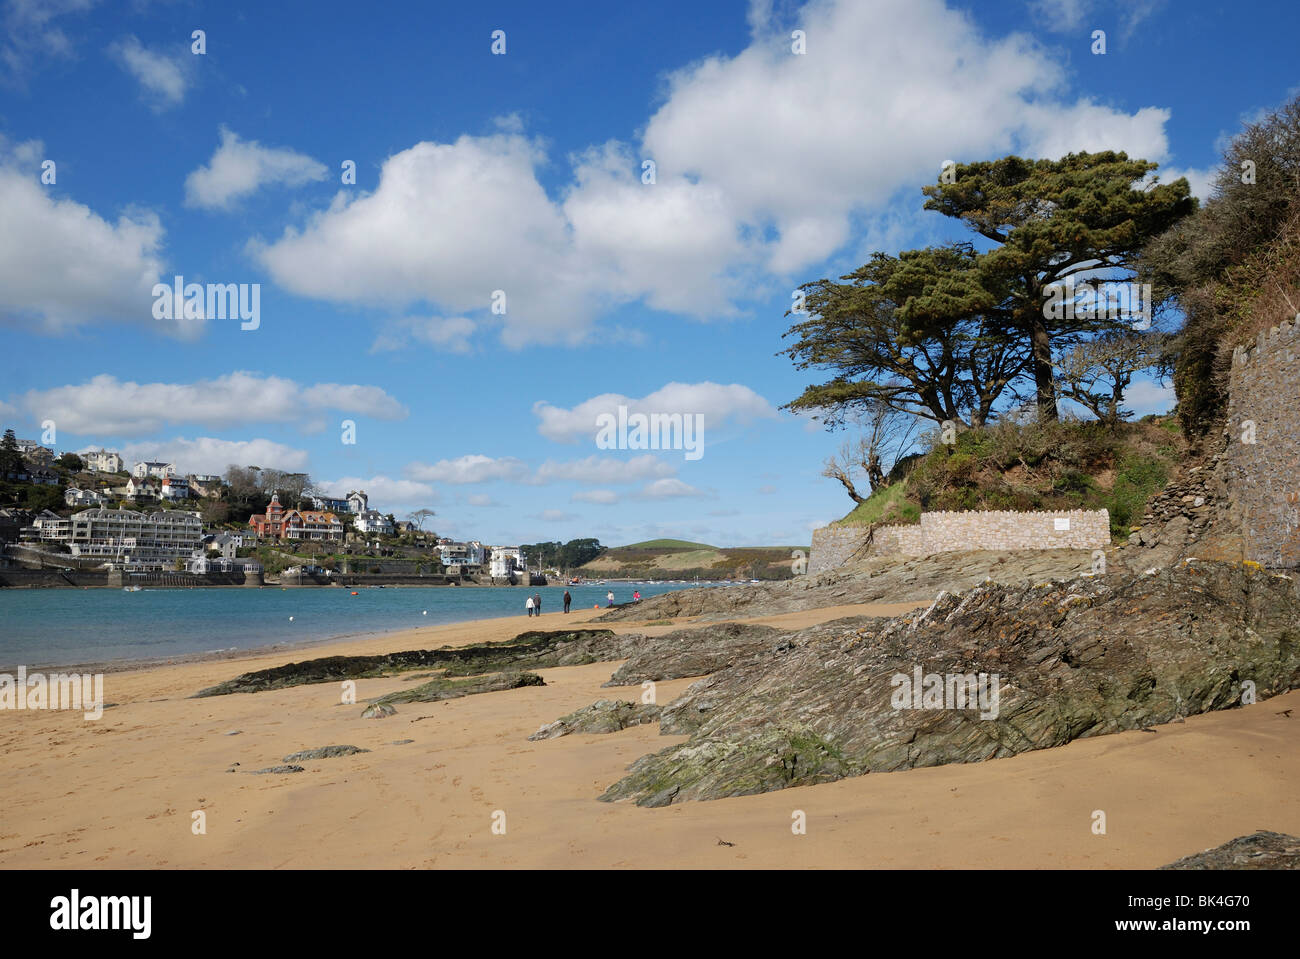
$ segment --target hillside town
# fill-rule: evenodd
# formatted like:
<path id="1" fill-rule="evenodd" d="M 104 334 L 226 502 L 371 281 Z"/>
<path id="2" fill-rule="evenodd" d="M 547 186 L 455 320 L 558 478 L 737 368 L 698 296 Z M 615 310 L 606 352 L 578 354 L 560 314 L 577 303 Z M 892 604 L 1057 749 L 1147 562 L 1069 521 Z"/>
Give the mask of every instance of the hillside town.
<path id="1" fill-rule="evenodd" d="M 434 513 L 420 509 L 405 521 L 372 506 L 365 490 L 353 490 L 338 498 L 312 487 L 306 475 L 234 466 L 224 475 L 181 472 L 175 463 L 156 461 L 127 462 L 119 452 L 103 448 L 61 453 L 34 441 L 18 438 L 10 428 L 0 442 L 0 567 L 81 570 L 111 568 L 128 573 L 188 573 L 197 578 L 217 574 L 241 574 L 250 583 L 262 583 L 262 573 L 274 573 L 297 582 L 328 582 L 343 575 L 440 576 L 456 581 L 498 584 L 530 582 L 525 551 L 519 546 L 490 546 L 476 540 L 458 541 L 422 528 Z"/>

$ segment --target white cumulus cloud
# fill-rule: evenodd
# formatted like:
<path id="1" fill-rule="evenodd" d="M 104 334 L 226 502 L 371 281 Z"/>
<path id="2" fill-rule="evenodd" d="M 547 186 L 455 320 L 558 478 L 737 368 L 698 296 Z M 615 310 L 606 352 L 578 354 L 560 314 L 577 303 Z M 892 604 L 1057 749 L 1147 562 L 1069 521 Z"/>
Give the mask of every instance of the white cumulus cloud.
<path id="1" fill-rule="evenodd" d="M 137 210 L 112 222 L 84 205 L 57 195 L 55 186 L 43 186 L 40 181 L 44 148 L 38 140 L 12 145 L 0 139 L 0 322 L 35 326 L 53 334 L 101 320 L 149 324 L 163 332 L 185 335 L 197 332 L 199 324 L 154 320 L 152 289 L 163 267 L 160 251 L 164 230 L 156 214 Z"/>
<path id="2" fill-rule="evenodd" d="M 429 482 L 438 482 L 456 485 L 466 485 L 501 480 L 520 480 L 527 474 L 528 468 L 521 460 L 512 457 L 494 458 L 479 454 L 468 454 L 452 460 L 444 459 L 432 464 L 417 462 L 409 463 L 403 472 L 412 479 Z"/>
<path id="3" fill-rule="evenodd" d="M 626 406 L 629 413 L 702 415 L 705 429 L 712 431 L 729 422 L 747 423 L 757 419 L 775 419 L 778 413 L 771 404 L 752 389 L 741 384 L 719 384 L 706 381 L 692 384 L 672 382 L 642 398 L 633 398 L 614 393 L 600 394 L 568 409 L 542 401 L 535 402 L 533 410 L 539 421 L 538 432 L 549 439 L 560 442 L 575 442 L 582 439 L 594 440 L 597 432 L 597 418 L 603 414 L 618 416 L 618 406 Z"/>
<path id="4" fill-rule="evenodd" d="M 184 52 L 168 53 L 144 46 L 136 36 L 129 35 L 108 47 L 108 53 L 124 69 L 138 81 L 147 99 L 155 109 L 160 110 L 178 105 L 183 101 L 189 85 L 189 63 Z"/>
<path id="5" fill-rule="evenodd" d="M 327 171 L 324 165 L 308 156 L 290 149 L 265 147 L 256 141 L 241 140 L 236 133 L 224 127 L 220 130 L 220 144 L 207 164 L 199 167 L 188 175 L 185 182 L 186 205 L 210 209 L 228 209 L 233 200 L 246 196 L 267 185 L 280 184 L 291 187 L 325 179 Z"/>
<path id="6" fill-rule="evenodd" d="M 167 423 L 200 425 L 216 429 L 249 423 L 309 423 L 327 409 L 393 421 L 408 415 L 405 407 L 377 386 L 323 383 L 306 386 L 285 378 L 238 371 L 215 378 L 188 383 L 140 383 L 120 380 L 110 374 L 100 374 L 83 383 L 27 392 L 20 397 L 20 405 L 37 419 L 53 419 L 60 430 L 82 435 L 115 435 L 154 432 Z"/>

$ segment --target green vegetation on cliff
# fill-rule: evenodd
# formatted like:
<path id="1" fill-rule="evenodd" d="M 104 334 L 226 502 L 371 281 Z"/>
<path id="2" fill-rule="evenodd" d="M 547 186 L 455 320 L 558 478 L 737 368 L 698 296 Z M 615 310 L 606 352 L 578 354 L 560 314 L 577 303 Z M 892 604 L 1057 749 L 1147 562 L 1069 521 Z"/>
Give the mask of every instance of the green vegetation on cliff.
<path id="1" fill-rule="evenodd" d="M 1007 423 L 959 433 L 952 445 L 939 445 L 930 452 L 904 461 L 880 488 L 839 522 L 856 525 L 918 522 L 922 511 L 963 510 L 1109 510 L 1113 535 L 1126 536 L 1130 527 L 1140 523 L 1146 501 L 1163 486 L 1176 470 L 1185 448 L 1177 420 L 1172 415 L 1110 425 L 1094 422 L 1041 423 L 1017 426 Z"/>

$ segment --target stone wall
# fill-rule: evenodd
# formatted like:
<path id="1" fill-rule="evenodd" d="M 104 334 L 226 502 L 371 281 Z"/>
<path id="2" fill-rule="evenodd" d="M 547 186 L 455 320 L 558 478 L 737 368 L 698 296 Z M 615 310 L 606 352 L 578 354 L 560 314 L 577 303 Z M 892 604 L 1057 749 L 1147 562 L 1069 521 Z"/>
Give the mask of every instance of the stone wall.
<path id="1" fill-rule="evenodd" d="M 1300 568 L 1300 419 L 1296 418 L 1300 387 L 1300 337 L 1296 323 L 1286 322 L 1260 334 L 1254 345 L 1235 349 L 1230 373 L 1226 461 L 1228 487 L 1231 492 L 1233 519 L 1240 524 L 1245 558 L 1271 567 Z"/>
<path id="2" fill-rule="evenodd" d="M 918 525 L 881 526 L 874 529 L 862 526 L 832 526 L 814 530 L 808 572 L 815 573 L 839 567 L 852 560 L 881 556 L 913 557 L 952 551 L 981 550 L 1022 550 L 1063 548 L 1100 549 L 1110 546 L 1110 518 L 1107 510 L 1088 511 L 1077 510 L 1054 512 L 980 511 L 922 513 Z"/>
<path id="3" fill-rule="evenodd" d="M 1058 512 L 978 511 L 922 513 L 920 527 L 924 554 L 970 550 L 1005 550 L 1065 548 L 1100 549 L 1110 545 L 1110 522 L 1108 510 L 1079 510 Z"/>

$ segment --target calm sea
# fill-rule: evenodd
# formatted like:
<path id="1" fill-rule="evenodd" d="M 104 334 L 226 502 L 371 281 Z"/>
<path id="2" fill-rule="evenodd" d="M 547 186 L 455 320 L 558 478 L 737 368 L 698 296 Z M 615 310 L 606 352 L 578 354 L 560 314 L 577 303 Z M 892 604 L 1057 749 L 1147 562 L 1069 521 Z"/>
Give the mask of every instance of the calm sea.
<path id="1" fill-rule="evenodd" d="M 0 589 L 0 668 L 71 665 L 80 663 L 143 660 L 310 642 L 345 636 L 378 634 L 430 625 L 516 615 L 522 630 L 530 625 L 523 605 L 528 594 L 542 593 L 545 629 L 562 628 L 563 617 L 550 615 L 562 611 L 563 586 L 531 588 L 445 587 L 359 588 L 355 597 L 347 588 L 245 588 L 147 589 L 131 593 L 116 589 Z M 613 589 L 616 603 L 630 601 L 635 588 L 645 597 L 692 586 L 677 584 L 613 584 L 570 587 L 575 609 L 606 605 L 606 591 Z"/>

